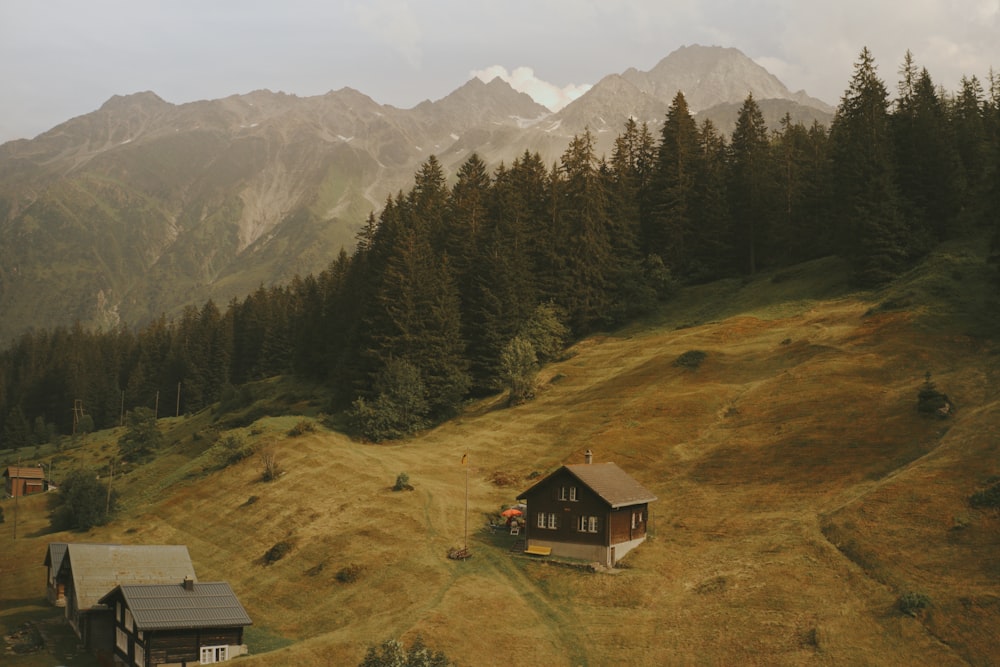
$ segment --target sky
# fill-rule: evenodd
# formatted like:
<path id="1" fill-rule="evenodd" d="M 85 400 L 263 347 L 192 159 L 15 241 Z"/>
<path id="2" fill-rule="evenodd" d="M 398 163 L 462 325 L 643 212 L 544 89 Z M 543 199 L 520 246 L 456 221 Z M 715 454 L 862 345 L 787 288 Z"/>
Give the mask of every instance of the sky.
<path id="1" fill-rule="evenodd" d="M 991 67 L 1000 73 L 1000 0 L 843 0 L 819 3 L 800 0 L 508 0 L 493 2 L 461 0 L 0 0 L 0 142 L 35 136 L 70 118 L 97 110 L 111 96 L 150 90 L 174 104 L 268 89 L 306 97 L 350 86 L 381 103 L 409 109 L 425 99 L 438 100 L 477 76 L 486 80 L 498 75 L 555 111 L 605 76 L 633 67 L 646 72 L 678 47 L 694 44 L 735 47 L 774 74 L 792 91 L 802 90 L 835 106 L 847 87 L 861 48 L 868 47 L 890 92 L 896 91 L 898 71 L 907 49 L 940 87 L 957 91 L 962 76 L 976 76 L 986 87 Z"/>

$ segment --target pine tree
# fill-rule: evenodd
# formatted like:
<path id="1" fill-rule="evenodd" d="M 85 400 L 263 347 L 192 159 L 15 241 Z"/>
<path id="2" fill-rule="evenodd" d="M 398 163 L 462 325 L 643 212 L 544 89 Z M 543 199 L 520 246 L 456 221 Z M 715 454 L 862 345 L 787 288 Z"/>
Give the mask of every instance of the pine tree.
<path id="1" fill-rule="evenodd" d="M 894 160 L 888 113 L 888 95 L 884 84 L 878 77 L 873 57 L 868 49 L 864 47 L 854 68 L 854 74 L 837 110 L 831 127 L 830 142 L 833 171 L 834 199 L 836 206 L 834 222 L 838 229 L 838 243 L 840 250 L 853 265 L 855 278 L 862 286 L 873 286 L 885 282 L 903 268 L 911 253 L 909 231 L 900 213 L 894 170 Z"/>
<path id="2" fill-rule="evenodd" d="M 960 204 L 965 186 L 964 177 L 944 102 L 938 95 L 926 69 L 917 71 L 911 54 L 908 50 L 901 71 L 900 93 L 891 122 L 893 131 L 896 180 L 913 230 L 921 236 L 920 244 L 925 248 L 948 237 L 952 224 L 952 219 Z"/>
<path id="3" fill-rule="evenodd" d="M 658 148 L 656 169 L 651 179 L 648 212 L 644 219 L 644 237 L 648 251 L 661 257 L 669 269 L 676 274 L 683 273 L 688 257 L 688 243 L 693 232 L 695 212 L 694 203 L 697 174 L 700 168 L 699 162 L 700 152 L 698 130 L 682 92 L 678 91 L 669 107 L 661 133 L 661 140 Z"/>
<path id="4" fill-rule="evenodd" d="M 693 218 L 694 224 L 687 267 L 683 276 L 678 276 L 688 282 L 699 283 L 736 273 L 735 244 L 731 220 L 728 190 L 728 147 L 710 119 L 706 119 L 700 127 L 698 136 L 700 157 L 694 180 Z"/>
<path id="5" fill-rule="evenodd" d="M 760 107 L 750 93 L 740 108 L 731 144 L 731 167 L 728 187 L 736 241 L 742 270 L 753 275 L 767 250 L 770 219 L 774 208 L 771 155 L 767 129 Z"/>

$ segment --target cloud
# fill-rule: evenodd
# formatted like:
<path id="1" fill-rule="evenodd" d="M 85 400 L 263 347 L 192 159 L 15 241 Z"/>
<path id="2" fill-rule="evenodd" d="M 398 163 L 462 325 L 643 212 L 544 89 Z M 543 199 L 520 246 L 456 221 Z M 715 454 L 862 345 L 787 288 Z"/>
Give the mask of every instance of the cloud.
<path id="1" fill-rule="evenodd" d="M 471 72 L 471 75 L 477 77 L 487 83 L 497 77 L 509 84 L 514 90 L 528 94 L 536 102 L 555 112 L 559 110 L 588 91 L 592 86 L 588 84 L 569 84 L 561 88 L 556 85 L 538 78 L 531 67 L 518 67 L 509 73 L 505 67 L 498 65 L 494 65 L 484 69 Z"/>
<path id="2" fill-rule="evenodd" d="M 356 4 L 354 12 L 362 27 L 371 35 L 400 53 L 411 67 L 418 69 L 421 63 L 422 53 L 420 45 L 422 33 L 418 20 L 407 0 L 376 0 Z"/>

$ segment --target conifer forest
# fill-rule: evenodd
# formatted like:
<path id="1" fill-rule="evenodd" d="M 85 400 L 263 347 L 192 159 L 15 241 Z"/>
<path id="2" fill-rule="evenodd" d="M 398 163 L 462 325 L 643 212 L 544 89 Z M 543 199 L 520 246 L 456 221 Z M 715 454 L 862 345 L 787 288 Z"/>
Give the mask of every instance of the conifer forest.
<path id="1" fill-rule="evenodd" d="M 119 425 L 123 411 L 159 404 L 159 416 L 194 412 L 220 400 L 235 400 L 245 383 L 287 373 L 328 386 L 335 398 L 328 411 L 349 413 L 360 435 L 376 440 L 401 436 L 453 416 L 466 399 L 498 391 L 513 365 L 541 363 L 556 356 L 565 342 L 625 323 L 667 302 L 675 286 L 754 274 L 833 254 L 845 258 L 859 289 L 885 284 L 943 240 L 976 234 L 996 245 L 1000 234 L 1000 77 L 962 79 L 959 91 L 945 92 L 906 54 L 892 95 L 866 48 L 860 54 L 830 127 L 794 125 L 787 115 L 779 127 L 767 128 L 755 98 L 744 99 L 732 137 L 724 137 L 708 120 L 699 124 L 678 92 L 657 133 L 631 119 L 624 124 L 610 155 L 596 155 L 590 131 L 574 138 L 554 165 L 527 151 L 510 163 L 490 167 L 473 153 L 450 180 L 431 156 L 414 176 L 411 190 L 388 195 L 381 210 L 369 215 L 352 252 L 342 251 L 322 273 L 295 278 L 290 284 L 267 286 L 224 305 L 208 302 L 134 328 L 92 332 L 79 326 L 26 333 L 0 354 L 0 433 L 6 448 L 37 444 L 80 427 L 72 407 L 80 400 L 93 429 Z"/>

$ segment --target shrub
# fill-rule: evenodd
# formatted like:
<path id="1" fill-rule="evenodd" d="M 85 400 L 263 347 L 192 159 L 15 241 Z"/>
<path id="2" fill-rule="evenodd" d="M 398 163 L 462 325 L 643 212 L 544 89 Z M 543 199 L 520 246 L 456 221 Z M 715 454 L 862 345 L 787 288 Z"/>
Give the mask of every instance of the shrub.
<path id="1" fill-rule="evenodd" d="M 675 359 L 673 365 L 678 367 L 687 368 L 693 370 L 698 368 L 707 356 L 706 352 L 699 350 L 690 350 L 685 352 Z"/>
<path id="2" fill-rule="evenodd" d="M 161 445 L 163 441 L 163 436 L 158 427 L 155 413 L 149 408 L 140 407 L 132 410 L 128 413 L 126 420 L 126 431 L 118 442 L 119 452 L 122 459 L 128 461 L 142 461 L 148 459 Z"/>
<path id="3" fill-rule="evenodd" d="M 223 467 L 234 464 L 250 456 L 254 453 L 254 449 L 252 445 L 247 445 L 242 437 L 236 435 L 230 434 L 220 440 L 215 446 L 216 451 L 215 455 L 219 465 Z"/>
<path id="4" fill-rule="evenodd" d="M 426 387 L 419 370 L 407 361 L 392 359 L 386 365 L 375 384 L 376 397 L 370 401 L 360 397 L 353 403 L 351 415 L 358 429 L 364 437 L 376 442 L 404 437 L 424 427 L 430 410 Z"/>
<path id="5" fill-rule="evenodd" d="M 409 483 L 409 477 L 407 473 L 401 472 L 397 477 L 394 486 L 392 487 L 392 491 L 413 490 L 413 488 Z"/>
<path id="6" fill-rule="evenodd" d="M 982 509 L 991 508 L 1000 508 L 1000 481 L 986 488 L 972 494 L 969 499 L 970 505 L 974 508 Z"/>
<path id="7" fill-rule="evenodd" d="M 538 372 L 537 357 L 533 344 L 526 339 L 516 335 L 506 344 L 501 353 L 497 386 L 508 391 L 508 405 L 512 406 L 520 404 L 534 397 L 535 384 Z"/>
<path id="8" fill-rule="evenodd" d="M 358 579 L 363 569 L 362 566 L 355 564 L 349 564 L 338 571 L 334 577 L 341 583 L 353 583 Z"/>
<path id="9" fill-rule="evenodd" d="M 260 463 L 262 470 L 262 480 L 266 482 L 275 481 L 283 472 L 277 460 L 276 454 L 270 449 L 264 449 L 259 454 Z"/>
<path id="10" fill-rule="evenodd" d="M 287 432 L 290 437 L 297 437 L 309 433 L 314 432 L 316 429 L 315 423 L 308 420 L 301 420 Z"/>
<path id="11" fill-rule="evenodd" d="M 115 508 L 117 496 L 112 492 L 109 502 L 108 489 L 98 480 L 95 471 L 78 469 L 71 472 L 64 478 L 60 488 L 61 507 L 57 508 L 52 517 L 53 528 L 74 528 L 80 530 L 87 530 L 94 526 L 104 525 L 109 519 Z"/>
<path id="12" fill-rule="evenodd" d="M 440 651 L 432 651 L 424 643 L 419 634 L 409 649 L 405 648 L 402 643 L 394 639 L 387 640 L 378 646 L 370 646 L 359 667 L 450 667 L 453 663 Z"/>
<path id="13" fill-rule="evenodd" d="M 927 372 L 925 376 L 925 381 L 918 393 L 918 403 L 917 407 L 918 411 L 924 414 L 932 415 L 942 419 L 947 417 L 951 412 L 952 406 L 947 396 L 937 390 L 934 384 L 931 380 L 931 373 Z"/>
<path id="14" fill-rule="evenodd" d="M 272 546 L 262 557 L 262 561 L 264 565 L 269 565 L 281 559 L 289 553 L 293 547 L 292 542 L 285 540 L 287 541 L 281 541 Z"/>
<path id="15" fill-rule="evenodd" d="M 930 598 L 925 594 L 911 591 L 907 591 L 897 600 L 897 606 L 902 613 L 912 616 L 916 616 L 921 611 L 930 605 Z"/>

